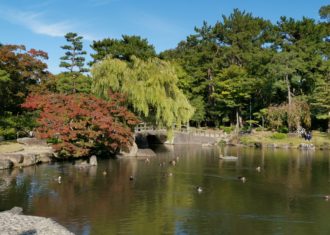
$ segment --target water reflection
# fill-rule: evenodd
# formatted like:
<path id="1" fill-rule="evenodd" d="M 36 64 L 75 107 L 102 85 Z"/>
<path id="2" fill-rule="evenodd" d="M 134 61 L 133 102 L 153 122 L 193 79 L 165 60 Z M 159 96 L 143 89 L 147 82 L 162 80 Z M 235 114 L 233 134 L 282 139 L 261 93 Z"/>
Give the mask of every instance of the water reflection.
<path id="1" fill-rule="evenodd" d="M 5 210 L 17 206 L 23 207 L 26 214 L 51 217 L 77 234 L 257 234 L 326 234 L 330 228 L 327 219 L 330 215 L 330 203 L 322 200 L 322 195 L 330 194 L 329 183 L 330 168 L 328 152 L 313 152 L 293 150 L 240 148 L 227 147 L 219 148 L 204 148 L 188 146 L 173 146 L 169 147 L 159 146 L 157 157 L 151 159 L 149 163 L 133 159 L 101 160 L 98 167 L 78 168 L 70 163 L 59 163 L 0 172 L 0 209 Z M 237 161 L 223 161 L 218 159 L 221 151 L 227 155 L 238 156 Z M 236 177 L 245 176 L 247 180 L 244 184 Z M 203 192 L 198 194 L 196 186 L 202 186 Z M 175 166 L 168 163 L 174 159 L 178 162 Z M 61 183 L 56 180 L 58 176 L 62 176 Z M 130 176 L 134 176 L 134 180 L 129 180 Z M 260 172 L 255 169 L 260 165 Z"/>

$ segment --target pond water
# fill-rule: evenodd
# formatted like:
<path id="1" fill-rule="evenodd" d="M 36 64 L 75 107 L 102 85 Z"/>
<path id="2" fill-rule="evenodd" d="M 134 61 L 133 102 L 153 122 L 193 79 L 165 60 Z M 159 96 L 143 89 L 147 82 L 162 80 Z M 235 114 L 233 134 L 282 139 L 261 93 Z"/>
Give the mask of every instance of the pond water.
<path id="1" fill-rule="evenodd" d="M 238 161 L 227 161 L 219 160 L 219 148 L 205 148 L 189 146 L 181 146 L 169 147 L 159 146 L 157 157 L 151 159 L 149 165 L 142 160 L 116 159 L 99 160 L 99 166 L 86 169 L 78 169 L 71 163 L 58 163 L 0 172 L 0 211 L 6 210 L 16 206 L 23 207 L 24 214 L 50 217 L 76 234 L 92 234 L 96 235 L 111 234 L 275 234 L 330 234 L 330 202 L 323 199 L 323 195 L 330 194 L 330 152 L 320 151 L 313 152 L 293 150 L 238 148 L 223 148 L 221 152 L 228 155 L 238 156 Z M 168 162 L 175 157 L 179 157 L 177 164 L 173 167 Z M 247 180 L 245 184 L 236 177 L 245 176 Z M 200 194 L 195 188 L 200 185 L 203 190 Z M 62 175 L 61 184 L 55 179 Z M 262 169 L 259 173 L 256 169 L 257 165 Z M 129 180 L 132 174 L 135 180 Z"/>

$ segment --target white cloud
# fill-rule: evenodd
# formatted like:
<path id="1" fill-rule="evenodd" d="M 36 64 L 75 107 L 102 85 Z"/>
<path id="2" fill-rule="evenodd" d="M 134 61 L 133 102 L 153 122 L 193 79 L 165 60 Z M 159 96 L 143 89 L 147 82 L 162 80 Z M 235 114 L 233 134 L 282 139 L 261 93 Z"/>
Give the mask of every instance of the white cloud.
<path id="1" fill-rule="evenodd" d="M 14 9 L 6 8 L 0 16 L 0 17 L 9 22 L 20 25 L 28 29 L 37 34 L 45 35 L 53 37 L 63 37 L 66 33 L 71 32 L 77 32 L 76 27 L 77 29 L 77 24 L 71 21 L 67 21 L 51 22 L 47 21 L 44 13 L 38 13 L 31 11 L 22 11 Z M 87 40 L 93 40 L 96 38 L 90 34 L 78 33 L 81 35 Z"/>

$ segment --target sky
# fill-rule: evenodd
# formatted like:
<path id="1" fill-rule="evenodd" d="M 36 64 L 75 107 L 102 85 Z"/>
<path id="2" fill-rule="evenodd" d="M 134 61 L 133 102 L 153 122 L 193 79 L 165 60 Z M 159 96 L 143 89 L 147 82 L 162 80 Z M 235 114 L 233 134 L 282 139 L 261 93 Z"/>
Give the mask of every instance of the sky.
<path id="1" fill-rule="evenodd" d="M 48 65 L 49 71 L 55 74 L 65 70 L 59 68 L 60 58 L 65 54 L 61 46 L 67 44 L 64 35 L 69 32 L 75 32 L 84 37 L 84 48 L 89 54 L 93 52 L 89 45 L 95 40 L 101 40 L 105 38 L 121 38 L 121 35 L 137 35 L 147 39 L 150 44 L 154 45 L 157 52 L 175 48 L 180 41 L 185 40 L 187 36 L 194 33 L 194 26 L 201 27 L 204 20 L 212 25 L 222 19 L 222 15 L 228 16 L 236 8 L 249 12 L 256 16 L 270 20 L 275 23 L 279 20 L 280 16 L 292 17 L 300 20 L 303 16 L 319 20 L 318 11 L 320 7 L 329 4 L 329 0 L 0 0 L 0 44 L 15 44 L 24 45 L 29 49 L 33 48 L 47 52 L 49 56 Z M 91 60 L 88 55 L 87 60 Z"/>

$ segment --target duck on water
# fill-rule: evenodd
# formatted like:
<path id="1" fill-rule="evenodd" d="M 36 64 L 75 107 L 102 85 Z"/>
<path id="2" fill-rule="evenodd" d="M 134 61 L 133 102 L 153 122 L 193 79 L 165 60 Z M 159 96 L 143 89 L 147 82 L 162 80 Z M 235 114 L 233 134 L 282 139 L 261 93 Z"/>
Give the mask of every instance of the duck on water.
<path id="1" fill-rule="evenodd" d="M 221 148 L 220 148 L 219 152 L 220 150 L 219 159 L 221 160 L 225 160 L 234 161 L 238 159 L 238 158 L 239 157 L 235 156 L 226 155 L 226 151 L 223 152 L 225 152 L 223 156 L 222 152 Z"/>
<path id="2" fill-rule="evenodd" d="M 220 153 L 219 159 L 224 160 L 229 160 L 234 161 L 238 159 L 238 157 L 234 156 L 224 156 L 221 154 Z"/>

